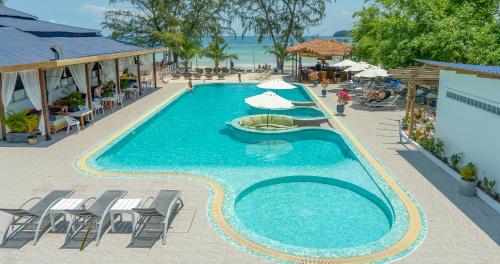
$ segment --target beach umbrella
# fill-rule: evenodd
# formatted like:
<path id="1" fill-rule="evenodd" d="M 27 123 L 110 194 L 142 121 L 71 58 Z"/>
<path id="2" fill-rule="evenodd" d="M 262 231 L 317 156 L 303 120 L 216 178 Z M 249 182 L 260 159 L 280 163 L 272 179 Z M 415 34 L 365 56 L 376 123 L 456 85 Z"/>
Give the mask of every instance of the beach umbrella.
<path id="1" fill-rule="evenodd" d="M 354 76 L 354 77 L 361 78 L 370 78 L 387 77 L 389 76 L 386 70 L 383 69 L 379 67 L 372 67 L 370 68 L 365 70 L 355 75 Z"/>
<path id="2" fill-rule="evenodd" d="M 352 67 L 358 64 L 357 62 L 347 59 L 346 59 L 342 61 L 333 65 L 335 67 L 343 68 Z"/>
<path id="3" fill-rule="evenodd" d="M 360 62 L 355 65 L 348 68 L 344 69 L 345 72 L 360 72 L 370 68 L 373 67 L 373 66 L 365 62 Z"/>
<path id="4" fill-rule="evenodd" d="M 276 110 L 287 110 L 295 106 L 288 100 L 280 96 L 273 92 L 269 91 L 262 94 L 250 97 L 245 99 L 246 103 L 253 107 L 261 109 L 267 109 L 267 127 L 269 124 L 269 112 L 271 109 Z"/>
<path id="5" fill-rule="evenodd" d="M 275 80 L 271 80 L 258 85 L 256 86 L 263 89 L 278 90 L 284 90 L 293 89 L 297 88 L 297 87 L 282 80 L 277 79 Z"/>

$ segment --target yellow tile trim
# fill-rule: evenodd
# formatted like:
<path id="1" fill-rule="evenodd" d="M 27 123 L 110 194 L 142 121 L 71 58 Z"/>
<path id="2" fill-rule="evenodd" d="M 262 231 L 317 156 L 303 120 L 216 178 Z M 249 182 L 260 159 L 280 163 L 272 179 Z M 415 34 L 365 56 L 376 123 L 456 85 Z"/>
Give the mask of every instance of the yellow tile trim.
<path id="1" fill-rule="evenodd" d="M 214 224 L 231 240 L 257 253 L 285 261 L 297 263 L 366 263 L 383 260 L 402 253 L 415 243 L 419 237 L 422 227 L 422 221 L 417 207 L 409 196 L 401 188 L 381 165 L 364 147 L 339 119 L 335 115 L 308 87 L 305 87 L 318 103 L 334 121 L 340 129 L 353 143 L 365 157 L 372 166 L 377 170 L 399 198 L 405 206 L 409 216 L 409 227 L 402 239 L 392 246 L 381 251 L 366 255 L 343 258 L 332 258 L 310 257 L 295 255 L 271 249 L 251 241 L 244 237 L 231 227 L 224 216 L 222 208 L 224 197 L 224 190 L 218 183 L 211 179 L 199 175 L 176 173 L 120 173 L 101 171 L 90 168 L 86 163 L 87 159 L 127 131 L 164 106 L 169 103 L 185 91 L 180 91 L 155 108 L 140 117 L 108 139 L 100 143 L 92 149 L 78 158 L 75 164 L 77 168 L 86 173 L 97 176 L 104 177 L 179 177 L 197 180 L 202 182 L 209 186 L 213 193 L 213 200 L 210 206 L 210 212 L 213 218 Z"/>

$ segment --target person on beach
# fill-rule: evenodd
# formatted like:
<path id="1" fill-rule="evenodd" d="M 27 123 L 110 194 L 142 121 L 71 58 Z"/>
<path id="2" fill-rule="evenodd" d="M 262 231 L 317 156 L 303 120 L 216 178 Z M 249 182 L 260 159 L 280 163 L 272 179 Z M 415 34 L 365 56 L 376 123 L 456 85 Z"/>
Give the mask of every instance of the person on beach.
<path id="1" fill-rule="evenodd" d="M 188 82 L 188 86 L 187 90 L 190 92 L 192 92 L 193 88 L 192 79 L 190 76 Z"/>

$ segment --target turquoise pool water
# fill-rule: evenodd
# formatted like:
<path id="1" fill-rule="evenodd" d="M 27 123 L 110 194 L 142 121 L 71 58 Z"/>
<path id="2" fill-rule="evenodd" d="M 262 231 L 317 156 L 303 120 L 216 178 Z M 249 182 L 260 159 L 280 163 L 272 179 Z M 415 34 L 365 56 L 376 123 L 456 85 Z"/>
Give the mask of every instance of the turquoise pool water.
<path id="1" fill-rule="evenodd" d="M 332 130 L 319 128 L 307 128 L 283 134 L 256 134 L 237 130 L 225 124 L 233 119 L 247 115 L 252 110 L 243 99 L 265 92 L 254 84 L 207 84 L 197 86 L 193 92 L 184 94 L 139 125 L 88 159 L 87 164 L 94 169 L 110 172 L 175 172 L 202 175 L 217 181 L 225 190 L 223 213 L 229 224 L 242 235 L 252 241 L 280 251 L 307 256 L 336 257 L 346 257 L 372 253 L 387 247 L 400 240 L 408 225 L 407 214 L 402 204 L 373 168 L 368 165 L 341 135 Z M 294 101 L 312 101 L 303 87 L 293 90 L 280 91 L 279 95 Z M 305 114 L 300 111 L 296 115 Z"/>

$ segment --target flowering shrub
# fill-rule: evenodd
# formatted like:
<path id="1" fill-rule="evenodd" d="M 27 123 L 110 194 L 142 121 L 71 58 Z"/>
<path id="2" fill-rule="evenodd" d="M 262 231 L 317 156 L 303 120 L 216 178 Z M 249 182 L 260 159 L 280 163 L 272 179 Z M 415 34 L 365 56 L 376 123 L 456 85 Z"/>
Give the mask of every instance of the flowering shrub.
<path id="1" fill-rule="evenodd" d="M 340 92 L 336 94 L 338 98 L 338 104 L 340 104 L 345 105 L 349 103 L 350 99 L 349 93 L 344 91 L 343 91 L 341 92 Z"/>

